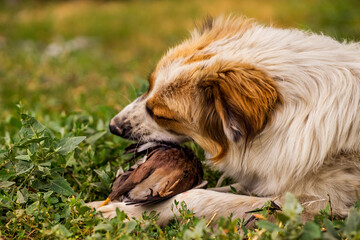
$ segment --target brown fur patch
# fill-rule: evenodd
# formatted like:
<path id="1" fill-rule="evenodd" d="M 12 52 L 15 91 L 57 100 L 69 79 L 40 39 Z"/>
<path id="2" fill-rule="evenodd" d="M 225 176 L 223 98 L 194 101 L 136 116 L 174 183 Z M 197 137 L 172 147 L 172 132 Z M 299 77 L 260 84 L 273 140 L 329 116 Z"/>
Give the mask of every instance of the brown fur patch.
<path id="1" fill-rule="evenodd" d="M 220 62 L 212 67 L 214 72 L 208 76 L 205 80 L 199 82 L 198 86 L 201 91 L 204 98 L 203 104 L 205 105 L 202 115 L 202 120 L 203 124 L 202 131 L 204 135 L 210 138 L 221 146 L 221 150 L 215 158 L 217 160 L 224 156 L 228 147 L 226 132 L 231 141 L 237 142 L 242 138 L 247 142 L 254 138 L 264 127 L 266 123 L 271 116 L 271 113 L 276 103 L 280 101 L 280 97 L 276 90 L 276 82 L 268 76 L 262 71 L 248 64 L 235 64 L 231 62 Z"/>
<path id="2" fill-rule="evenodd" d="M 199 61 L 207 60 L 211 58 L 211 57 L 215 55 L 216 54 L 206 54 L 202 55 L 195 55 L 191 57 L 186 61 L 185 60 L 185 64 L 188 64 L 193 63 Z"/>
<path id="3" fill-rule="evenodd" d="M 155 71 L 154 71 L 149 75 L 148 80 L 149 84 L 148 91 L 147 90 L 148 94 L 153 88 L 155 80 Z"/>
<path id="4" fill-rule="evenodd" d="M 211 43 L 235 34 L 244 34 L 248 30 L 254 25 L 254 21 L 250 19 L 242 18 L 234 19 L 228 18 L 230 19 L 222 18 L 221 17 L 211 21 L 211 25 L 209 22 L 211 20 L 206 20 L 209 23 L 204 24 L 207 27 L 202 27 L 193 31 L 191 39 L 184 42 L 177 47 L 169 51 L 160 61 L 155 70 L 156 72 L 161 68 L 167 65 L 177 59 L 182 58 L 188 58 L 192 56 L 196 53 L 205 49 Z"/>
<path id="5" fill-rule="evenodd" d="M 152 117 L 155 119 L 169 119 L 176 120 L 177 118 L 176 114 L 172 111 L 165 105 L 163 100 L 158 96 L 157 96 L 148 100 L 146 104 L 147 109 L 151 112 Z"/>
<path id="6" fill-rule="evenodd" d="M 181 116 L 180 116 L 178 112 L 171 110 L 165 101 L 170 99 L 170 96 L 165 96 L 158 94 L 147 101 L 146 106 L 150 115 L 157 124 L 168 131 L 174 134 L 179 135 L 185 135 L 190 136 L 193 132 L 188 122 Z"/>
<path id="7" fill-rule="evenodd" d="M 201 104 L 201 113 L 199 121 L 201 123 L 200 128 L 201 135 L 197 141 L 199 144 L 201 146 L 215 157 L 211 160 L 218 161 L 226 155 L 229 145 L 228 140 L 224 132 L 223 127 L 222 121 L 217 112 L 216 107 L 213 103 L 217 102 L 216 101 L 216 97 L 219 93 L 216 92 L 217 90 L 213 88 L 208 88 L 206 87 L 202 89 L 203 98 Z"/>

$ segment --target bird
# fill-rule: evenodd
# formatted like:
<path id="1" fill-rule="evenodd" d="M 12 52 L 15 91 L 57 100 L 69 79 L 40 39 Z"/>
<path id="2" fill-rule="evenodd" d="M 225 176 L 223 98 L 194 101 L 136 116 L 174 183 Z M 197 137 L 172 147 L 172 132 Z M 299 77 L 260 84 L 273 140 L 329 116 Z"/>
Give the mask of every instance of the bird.
<path id="1" fill-rule="evenodd" d="M 137 144 L 133 144 L 126 148 L 125 154 L 133 153 L 134 157 L 132 159 L 136 158 L 145 153 L 148 153 L 139 160 L 127 171 L 116 177 L 112 187 L 112 191 L 106 200 L 100 207 L 106 205 L 111 201 L 116 200 L 121 201 L 125 201 L 127 205 L 135 204 L 139 206 L 144 206 L 156 203 L 164 200 L 183 192 L 193 188 L 202 188 L 207 185 L 207 181 L 203 181 L 203 170 L 201 162 L 190 149 L 173 143 L 155 142 L 149 142 L 140 146 Z"/>

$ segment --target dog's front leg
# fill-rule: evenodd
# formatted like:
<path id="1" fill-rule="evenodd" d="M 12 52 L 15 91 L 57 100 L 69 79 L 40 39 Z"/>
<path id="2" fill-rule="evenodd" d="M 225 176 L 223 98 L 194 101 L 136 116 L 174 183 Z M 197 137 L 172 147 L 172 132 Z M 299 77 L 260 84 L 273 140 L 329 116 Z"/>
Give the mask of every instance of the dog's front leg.
<path id="1" fill-rule="evenodd" d="M 232 191 L 234 189 L 237 191 L 235 192 L 240 192 L 244 191 L 244 190 L 241 184 L 239 183 L 233 183 L 235 184 L 231 184 L 226 186 L 210 188 L 207 189 L 210 190 L 218 192 L 228 193 Z"/>
<path id="2" fill-rule="evenodd" d="M 123 202 L 112 202 L 105 206 L 96 209 L 102 213 L 104 217 L 111 218 L 116 215 L 116 207 L 124 211 L 130 218 L 133 217 L 139 218 L 145 210 L 149 212 L 154 211 L 160 213 L 158 221 L 158 225 L 165 225 L 174 217 L 174 213 L 177 217 L 180 213 L 176 210 L 171 212 L 171 207 L 175 199 L 179 202 L 183 201 L 187 204 L 187 208 L 193 211 L 197 217 L 204 217 L 208 220 L 212 219 L 215 223 L 221 216 L 228 217 L 232 212 L 234 217 L 248 219 L 250 214 L 245 213 L 254 209 L 263 207 L 265 203 L 272 199 L 266 198 L 253 197 L 228 193 L 224 193 L 201 189 L 192 189 L 171 198 L 160 203 L 144 207 L 131 205 L 127 205 Z M 100 202 L 94 202 L 87 205 L 97 208 L 102 203 Z"/>

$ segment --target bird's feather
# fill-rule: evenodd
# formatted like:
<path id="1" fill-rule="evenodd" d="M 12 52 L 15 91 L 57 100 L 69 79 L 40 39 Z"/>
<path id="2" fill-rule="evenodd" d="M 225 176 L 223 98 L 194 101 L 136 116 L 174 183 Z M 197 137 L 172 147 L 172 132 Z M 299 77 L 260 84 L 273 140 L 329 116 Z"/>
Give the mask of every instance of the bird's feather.
<path id="1" fill-rule="evenodd" d="M 147 143 L 146 146 L 133 144 L 126 149 L 126 153 L 130 153 L 137 157 L 143 154 L 147 153 L 147 155 L 115 180 L 112 189 L 112 193 L 108 196 L 112 200 L 116 200 L 125 197 L 125 202 L 128 204 L 149 205 L 164 200 L 195 187 L 202 182 L 203 172 L 201 163 L 192 152 L 190 149 L 180 147 L 179 145 L 164 143 Z"/>

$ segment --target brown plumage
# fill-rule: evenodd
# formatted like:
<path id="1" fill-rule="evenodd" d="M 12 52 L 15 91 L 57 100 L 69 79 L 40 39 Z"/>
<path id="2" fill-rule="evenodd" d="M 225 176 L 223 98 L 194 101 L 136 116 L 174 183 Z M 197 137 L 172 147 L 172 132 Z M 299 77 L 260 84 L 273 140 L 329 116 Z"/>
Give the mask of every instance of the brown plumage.
<path id="1" fill-rule="evenodd" d="M 152 143 L 145 147 L 141 146 L 137 148 L 129 147 L 125 153 L 129 153 L 133 152 L 135 158 L 147 151 L 148 153 L 126 172 L 117 177 L 113 184 L 112 191 L 104 205 L 111 200 L 123 200 L 129 204 L 146 205 L 155 203 L 171 197 L 195 187 L 202 183 L 203 171 L 201 163 L 190 149 L 181 147 L 178 145 L 167 143 Z"/>

